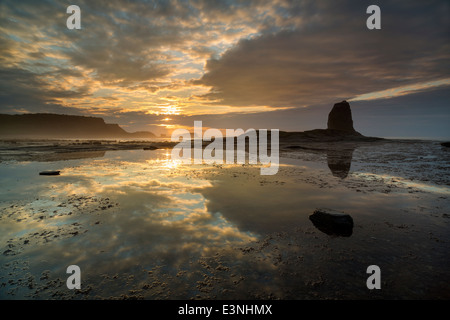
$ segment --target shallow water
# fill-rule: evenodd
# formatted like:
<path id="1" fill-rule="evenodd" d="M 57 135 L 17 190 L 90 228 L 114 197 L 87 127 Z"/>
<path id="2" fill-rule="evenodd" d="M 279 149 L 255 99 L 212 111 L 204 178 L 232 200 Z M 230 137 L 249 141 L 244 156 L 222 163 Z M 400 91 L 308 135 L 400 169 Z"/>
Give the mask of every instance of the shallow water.
<path id="1" fill-rule="evenodd" d="M 261 176 L 257 165 L 183 165 L 170 159 L 170 150 L 109 151 L 100 155 L 90 154 L 90 158 L 47 162 L 25 162 L 9 161 L 0 163 L 0 299 L 125 299 L 129 298 L 160 299 L 370 299 L 374 298 L 401 299 L 430 299 L 449 298 L 450 206 L 446 150 L 431 142 L 364 145 L 343 154 L 297 151 L 285 155 L 277 175 Z M 330 236 L 317 229 L 308 218 L 319 206 L 349 213 L 355 222 L 351 237 Z M 370 290 L 366 287 L 367 267 L 375 264 L 381 268 L 382 290 Z M 66 286 L 66 267 L 77 264 L 81 269 L 81 290 L 69 290 Z M 61 170 L 61 176 L 38 176 L 42 170 Z"/>

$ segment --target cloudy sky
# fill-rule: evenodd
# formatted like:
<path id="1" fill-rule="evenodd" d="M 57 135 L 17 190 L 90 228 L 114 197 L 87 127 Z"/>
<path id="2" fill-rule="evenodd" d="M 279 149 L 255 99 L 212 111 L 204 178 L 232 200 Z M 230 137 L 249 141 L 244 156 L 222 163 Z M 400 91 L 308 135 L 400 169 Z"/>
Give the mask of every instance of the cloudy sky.
<path id="1" fill-rule="evenodd" d="M 366 135 L 388 137 L 450 138 L 450 1 L 436 1 L 310 1 L 268 0 L 116 1 L 0 0 L 0 113 L 53 113 L 100 116 L 110 123 L 117 123 L 129 131 L 148 130 L 158 133 L 168 133 L 175 128 L 192 126 L 195 120 L 203 120 L 204 127 L 225 128 L 260 128 L 299 131 L 326 127 L 327 115 L 334 103 L 347 99 L 351 104 L 356 129 Z M 367 7 L 376 3 L 381 9 L 381 30 L 370 30 L 366 27 Z M 68 30 L 66 8 L 73 4 L 81 8 L 81 30 Z"/>

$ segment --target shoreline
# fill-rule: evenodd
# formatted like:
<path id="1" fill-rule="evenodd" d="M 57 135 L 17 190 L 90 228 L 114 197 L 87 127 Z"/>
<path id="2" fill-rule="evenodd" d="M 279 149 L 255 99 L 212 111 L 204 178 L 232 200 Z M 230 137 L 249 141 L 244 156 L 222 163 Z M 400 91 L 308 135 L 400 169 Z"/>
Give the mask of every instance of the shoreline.
<path id="1" fill-rule="evenodd" d="M 179 143 L 167 140 L 155 141 L 155 139 L 145 140 L 129 140 L 113 139 L 109 140 L 101 139 L 8 139 L 0 139 L 0 162 L 9 160 L 26 161 L 46 161 L 58 159 L 58 154 L 69 154 L 95 152 L 117 151 L 122 150 L 137 150 L 142 149 L 146 150 L 167 149 L 172 148 Z M 390 139 L 376 138 L 376 140 L 358 141 L 359 140 L 326 141 L 301 139 L 293 140 L 287 140 L 279 139 L 280 153 L 303 150 L 307 152 L 347 149 L 355 149 L 361 146 L 397 143 L 441 143 L 441 140 L 398 139 Z M 207 146 L 210 142 L 203 141 L 203 147 Z M 60 160 L 64 160 L 63 156 Z"/>

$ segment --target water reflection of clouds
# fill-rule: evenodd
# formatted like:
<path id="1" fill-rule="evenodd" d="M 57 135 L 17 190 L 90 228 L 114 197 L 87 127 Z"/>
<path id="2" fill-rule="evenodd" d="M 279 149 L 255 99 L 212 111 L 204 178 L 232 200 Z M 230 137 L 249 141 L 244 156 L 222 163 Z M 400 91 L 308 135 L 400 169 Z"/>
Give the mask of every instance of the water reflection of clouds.
<path id="1" fill-rule="evenodd" d="M 116 158 L 121 154 L 90 161 L 59 163 L 63 175 L 55 179 L 40 180 L 29 188 L 39 200 L 30 200 L 30 210 L 45 209 L 50 212 L 54 209 L 64 212 L 65 208 L 57 208 L 59 204 L 65 202 L 69 196 L 82 198 L 110 199 L 119 206 L 104 211 L 100 210 L 94 211 L 92 206 L 82 210 L 83 216 L 58 217 L 38 225 L 34 221 L 20 226 L 22 231 L 49 228 L 51 224 L 80 222 L 88 232 L 80 234 L 73 238 L 56 241 L 52 247 L 47 247 L 44 256 L 63 257 L 87 264 L 103 265 L 105 273 L 112 264 L 125 269 L 130 262 L 154 264 L 168 259 L 186 261 L 193 257 L 228 246 L 257 239 L 254 235 L 241 231 L 219 213 L 212 213 L 208 211 L 205 197 L 198 191 L 211 185 L 211 181 L 197 178 L 189 173 L 192 167 L 175 164 L 161 152 L 151 153 L 156 156 L 148 160 L 149 153 L 135 152 L 131 159 Z M 17 234 L 18 230 L 8 227 L 4 234 Z M 39 247 L 35 247 L 28 252 L 39 251 Z M 96 220 L 102 222 L 93 227 Z M 24 184 L 18 184 L 17 188 L 24 187 Z M 148 158 L 141 158 L 144 153 Z M 32 164 L 21 164 L 26 167 Z"/>
<path id="2" fill-rule="evenodd" d="M 188 296 L 206 274 L 223 272 L 221 268 L 203 269 L 202 259 L 223 259 L 236 275 L 242 273 L 251 280 L 241 290 L 244 297 L 252 285 L 263 288 L 268 283 L 257 278 L 263 273 L 271 280 L 274 288 L 288 287 L 292 280 L 288 277 L 272 277 L 277 253 L 297 249 L 286 240 L 285 244 L 277 243 L 267 251 L 247 256 L 237 248 L 245 247 L 253 241 L 260 241 L 287 228 L 313 227 L 308 217 L 317 206 L 328 206 L 351 213 L 358 227 L 350 240 L 355 246 L 361 239 L 363 221 L 382 221 L 386 217 L 395 224 L 398 211 L 407 205 L 413 207 L 422 202 L 411 198 L 408 193 L 391 194 L 350 192 L 342 183 L 353 179 L 354 172 L 346 180 L 328 179 L 329 188 L 322 188 L 320 180 L 330 176 L 329 170 L 308 168 L 297 165 L 282 165 L 278 176 L 261 177 L 258 166 L 233 166 L 169 164 L 164 151 L 146 152 L 108 152 L 104 158 L 93 161 L 74 160 L 54 163 L 64 172 L 62 176 L 45 178 L 37 176 L 36 172 L 45 166 L 28 163 L 14 167 L 21 179 L 8 187 L 17 195 L 22 187 L 28 190 L 13 218 L 21 218 L 44 209 L 46 218 L 41 221 L 35 216 L 17 223 L 6 218 L 0 220 L 0 239 L 4 246 L 9 238 L 26 236 L 32 240 L 28 246 L 24 246 L 19 257 L 30 261 L 30 271 L 38 279 L 42 270 L 49 269 L 65 277 L 65 268 L 72 263 L 81 266 L 85 283 L 96 284 L 94 292 L 104 297 L 126 291 L 131 285 L 125 276 L 103 287 L 103 275 L 127 274 L 134 275 L 138 284 L 132 288 L 140 288 L 149 281 L 147 270 L 162 268 L 165 278 L 154 278 L 162 282 L 167 278 L 167 292 L 182 292 L 181 298 Z M 58 238 L 48 238 L 48 242 L 32 238 L 29 234 L 64 227 Z M 70 201 L 82 208 L 71 215 L 66 215 L 73 207 L 57 207 Z M 113 207 L 102 210 L 102 199 L 109 199 Z M 77 235 L 69 234 L 74 230 L 73 223 L 80 224 Z M 224 273 L 221 282 L 229 279 L 234 288 L 233 278 Z M 49 218 L 55 208 L 61 216 Z M 9 181 L 14 182 L 14 172 L 10 172 Z M 32 175 L 31 184 L 26 181 L 26 175 Z M 185 278 L 176 276 L 181 271 L 185 272 Z M 0 171 L 9 166 L 0 164 Z M 2 262 L 10 258 L 3 255 Z M 312 246 L 311 253 L 317 255 Z M 0 187 L 5 190 L 6 183 Z"/>

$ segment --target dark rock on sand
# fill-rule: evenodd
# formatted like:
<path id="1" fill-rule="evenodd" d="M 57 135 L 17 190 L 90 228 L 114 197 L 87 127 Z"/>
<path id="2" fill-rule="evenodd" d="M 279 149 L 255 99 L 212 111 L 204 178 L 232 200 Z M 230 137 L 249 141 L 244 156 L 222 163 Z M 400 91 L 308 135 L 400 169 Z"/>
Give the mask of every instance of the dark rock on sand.
<path id="1" fill-rule="evenodd" d="M 317 209 L 309 218 L 313 223 L 316 228 L 325 233 L 329 235 L 349 237 L 352 233 L 353 225 L 353 220 L 351 216 L 347 214 L 333 210 L 327 209 Z"/>
<path id="2" fill-rule="evenodd" d="M 450 142 L 442 142 L 441 145 L 445 147 L 450 147 Z"/>
<path id="3" fill-rule="evenodd" d="M 42 175 L 60 175 L 60 171 L 43 171 L 38 174 Z"/>

